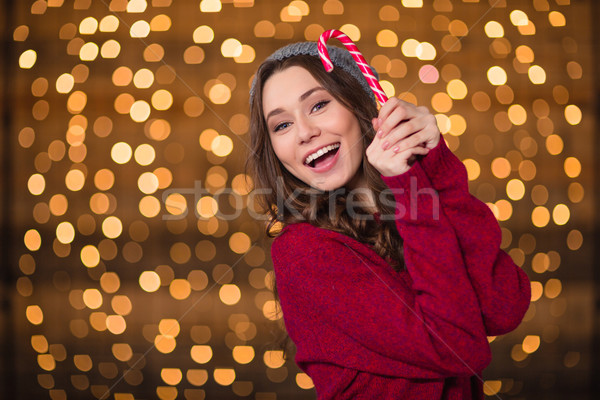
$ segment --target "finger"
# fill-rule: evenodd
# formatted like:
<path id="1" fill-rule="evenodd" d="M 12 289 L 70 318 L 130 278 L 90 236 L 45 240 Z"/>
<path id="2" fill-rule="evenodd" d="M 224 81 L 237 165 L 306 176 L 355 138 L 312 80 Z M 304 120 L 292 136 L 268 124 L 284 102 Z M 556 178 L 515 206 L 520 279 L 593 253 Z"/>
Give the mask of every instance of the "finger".
<path id="1" fill-rule="evenodd" d="M 412 135 L 425 130 L 426 126 L 426 121 L 420 118 L 415 118 L 401 123 L 386 136 L 382 140 L 382 148 L 386 149 L 391 148 L 397 145 Z M 423 141 L 427 140 L 423 137 Z"/>
<path id="2" fill-rule="evenodd" d="M 413 147 L 427 147 L 423 145 L 427 141 L 427 137 L 423 130 L 413 134 L 397 142 L 391 149 L 397 153 Z"/>
<path id="3" fill-rule="evenodd" d="M 420 115 L 420 114 L 412 104 L 397 100 L 395 106 L 388 108 L 385 113 L 381 114 L 379 119 L 382 121 L 381 125 L 378 130 L 378 135 L 382 138 L 388 135 L 390 131 L 403 121 L 412 119 Z"/>

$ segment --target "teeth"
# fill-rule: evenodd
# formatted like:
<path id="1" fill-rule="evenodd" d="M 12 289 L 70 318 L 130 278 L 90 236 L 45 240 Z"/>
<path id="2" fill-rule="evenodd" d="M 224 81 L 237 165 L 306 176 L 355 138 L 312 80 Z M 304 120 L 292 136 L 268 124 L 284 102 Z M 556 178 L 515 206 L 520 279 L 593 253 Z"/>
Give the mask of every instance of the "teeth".
<path id="1" fill-rule="evenodd" d="M 316 152 L 308 156 L 305 161 L 305 164 L 309 164 L 311 162 L 315 159 L 320 157 L 324 154 L 339 147 L 341 145 L 338 143 L 332 145 L 326 146 L 320 149 Z"/>

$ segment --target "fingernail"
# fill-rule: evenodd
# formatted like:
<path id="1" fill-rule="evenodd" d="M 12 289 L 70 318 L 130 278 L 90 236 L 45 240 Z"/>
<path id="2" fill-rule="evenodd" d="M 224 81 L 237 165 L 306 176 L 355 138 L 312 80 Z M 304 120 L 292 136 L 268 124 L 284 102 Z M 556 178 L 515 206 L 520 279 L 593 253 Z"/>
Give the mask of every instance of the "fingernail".
<path id="1" fill-rule="evenodd" d="M 378 130 L 377 135 L 377 137 L 381 138 L 383 134 L 382 130 Z"/>
<path id="2" fill-rule="evenodd" d="M 390 144 L 386 141 L 387 142 L 384 142 L 382 146 L 383 150 L 386 150 L 389 145 Z"/>
<path id="3" fill-rule="evenodd" d="M 396 154 L 399 150 L 399 147 L 397 146 L 393 148 L 393 150 Z"/>

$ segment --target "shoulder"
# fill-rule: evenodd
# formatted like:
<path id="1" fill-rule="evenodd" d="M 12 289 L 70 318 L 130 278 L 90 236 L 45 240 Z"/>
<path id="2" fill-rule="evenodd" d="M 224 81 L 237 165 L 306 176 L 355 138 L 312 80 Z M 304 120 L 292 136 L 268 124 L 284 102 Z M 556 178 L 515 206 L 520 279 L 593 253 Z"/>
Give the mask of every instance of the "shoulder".
<path id="1" fill-rule="evenodd" d="M 275 254 L 292 251 L 292 252 L 307 251 L 320 247 L 327 243 L 334 241 L 344 241 L 347 236 L 337 232 L 315 226 L 305 222 L 301 222 L 290 224 L 285 226 L 279 234 L 274 240 L 271 247 L 271 252 Z"/>

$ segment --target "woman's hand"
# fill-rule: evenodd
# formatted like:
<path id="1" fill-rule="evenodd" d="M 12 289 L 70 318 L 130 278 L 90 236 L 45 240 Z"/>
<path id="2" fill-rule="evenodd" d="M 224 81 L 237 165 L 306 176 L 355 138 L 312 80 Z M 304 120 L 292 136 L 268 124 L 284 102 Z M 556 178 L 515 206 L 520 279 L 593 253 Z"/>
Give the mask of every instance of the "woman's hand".
<path id="1" fill-rule="evenodd" d="M 392 96 L 380 109 L 378 118 L 373 119 L 373 127 L 377 133 L 372 142 L 366 150 L 367 160 L 384 176 L 394 176 L 407 172 L 418 155 L 425 155 L 438 144 L 441 137 L 435 117 L 430 113 L 427 107 L 414 105 Z"/>

